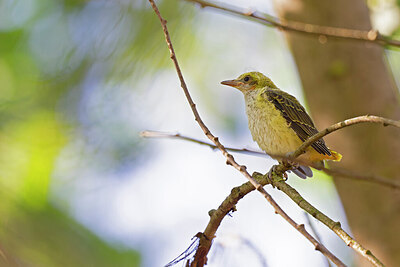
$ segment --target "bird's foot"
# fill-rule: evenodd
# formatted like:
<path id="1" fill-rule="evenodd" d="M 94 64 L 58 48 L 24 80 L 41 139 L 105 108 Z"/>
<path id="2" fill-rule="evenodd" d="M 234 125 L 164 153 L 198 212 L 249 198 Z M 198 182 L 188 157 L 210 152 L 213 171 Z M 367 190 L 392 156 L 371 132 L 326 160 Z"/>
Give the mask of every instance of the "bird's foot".
<path id="1" fill-rule="evenodd" d="M 275 187 L 272 176 L 273 172 L 274 173 L 282 178 L 283 181 L 287 181 L 288 179 L 288 175 L 286 172 L 289 168 L 287 167 L 291 165 L 286 162 L 282 163 L 281 161 L 279 165 L 273 165 L 267 175 L 268 180 L 273 187 Z"/>
<path id="2" fill-rule="evenodd" d="M 267 178 L 269 182 L 272 186 L 274 189 L 275 187 L 273 177 L 272 178 L 273 174 L 274 173 L 280 176 L 281 174 L 283 179 L 285 182 L 288 178 L 288 176 L 286 172 L 282 172 L 281 166 L 279 165 L 273 165 L 267 174 Z"/>

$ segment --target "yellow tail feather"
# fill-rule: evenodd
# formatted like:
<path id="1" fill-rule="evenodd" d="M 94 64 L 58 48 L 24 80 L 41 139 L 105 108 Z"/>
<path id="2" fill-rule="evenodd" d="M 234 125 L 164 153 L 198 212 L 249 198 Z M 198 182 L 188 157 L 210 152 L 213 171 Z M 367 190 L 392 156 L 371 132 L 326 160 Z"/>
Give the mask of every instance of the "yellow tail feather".
<path id="1" fill-rule="evenodd" d="M 342 159 L 342 155 L 339 153 L 335 151 L 332 150 L 330 151 L 332 155 L 331 156 L 330 160 L 335 161 L 340 161 Z"/>

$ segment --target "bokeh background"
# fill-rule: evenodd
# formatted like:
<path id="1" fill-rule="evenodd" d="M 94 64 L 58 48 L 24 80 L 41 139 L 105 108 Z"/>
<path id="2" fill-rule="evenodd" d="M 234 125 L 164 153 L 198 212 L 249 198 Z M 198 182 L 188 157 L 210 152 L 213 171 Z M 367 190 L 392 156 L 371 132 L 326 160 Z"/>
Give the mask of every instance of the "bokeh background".
<path id="1" fill-rule="evenodd" d="M 0 264 L 6 266 L 163 266 L 186 249 L 197 232 L 203 231 L 208 221 L 207 212 L 220 204 L 233 187 L 245 182 L 240 173 L 226 165 L 222 154 L 196 144 L 178 140 L 141 138 L 140 131 L 155 130 L 182 134 L 205 140 L 185 100 L 166 47 L 159 22 L 146 0 L 0 0 Z M 241 92 L 219 85 L 222 80 L 234 78 L 245 71 L 256 70 L 266 73 L 277 85 L 305 102 L 295 66 L 282 32 L 230 15 L 199 7 L 183 1 L 157 1 L 161 11 L 168 24 L 177 55 L 191 93 L 205 122 L 224 145 L 241 148 L 257 148 L 248 131 Z M 253 192 L 240 202 L 235 213 L 223 220 L 209 258 L 209 266 L 322 266 L 325 259 L 298 233 L 278 216 L 259 194 Z M 340 201 L 330 178 L 317 172 L 312 180 L 302 180 L 290 175 L 289 183 L 300 191 L 302 195 L 349 231 Z M 399 34 L 399 1 L 377 0 L 368 2 L 374 27 L 389 35 Z M 353 252 L 335 235 L 315 221 L 314 226 L 326 246 L 348 264 L 353 262 Z M 270 158 L 236 154 L 236 159 L 250 170 L 265 172 L 275 163 Z M 308 223 L 304 213 L 281 193 L 270 193 L 298 223 Z M 224 1 L 274 15 L 273 3 L 263 0 L 240 1 Z M 385 51 L 396 80 L 400 79 L 400 56 L 396 49 Z"/>

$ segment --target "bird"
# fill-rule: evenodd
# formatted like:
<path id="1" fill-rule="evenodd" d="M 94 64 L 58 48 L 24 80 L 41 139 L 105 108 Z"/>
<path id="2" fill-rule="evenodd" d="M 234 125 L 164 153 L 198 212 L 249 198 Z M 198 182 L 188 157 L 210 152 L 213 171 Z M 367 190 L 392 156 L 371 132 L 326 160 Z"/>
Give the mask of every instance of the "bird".
<path id="1" fill-rule="evenodd" d="M 261 149 L 272 157 L 280 160 L 296 150 L 304 141 L 318 132 L 311 118 L 307 113 L 305 109 L 296 98 L 288 93 L 281 90 L 273 83 L 271 79 L 258 71 L 244 73 L 235 79 L 222 81 L 221 84 L 233 87 L 242 92 L 244 96 L 248 121 L 248 125 L 253 139 Z M 324 167 L 324 160 L 341 161 L 342 155 L 328 148 L 323 139 L 321 138 L 308 147 L 304 153 L 298 159 L 307 162 L 311 164 L 318 169 Z M 303 166 L 299 164 L 293 164 L 292 171 L 298 176 L 304 179 L 313 175 L 312 170 L 307 166 Z"/>

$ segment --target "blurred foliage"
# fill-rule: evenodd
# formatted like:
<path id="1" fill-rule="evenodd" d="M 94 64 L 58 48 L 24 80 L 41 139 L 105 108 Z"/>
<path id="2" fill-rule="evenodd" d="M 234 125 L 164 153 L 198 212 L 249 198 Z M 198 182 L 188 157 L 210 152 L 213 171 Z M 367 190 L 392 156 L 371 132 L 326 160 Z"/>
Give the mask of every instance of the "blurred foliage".
<path id="1" fill-rule="evenodd" d="M 400 38 L 400 27 L 398 27 L 393 33 L 391 37 L 394 39 L 399 40 Z M 394 47 L 391 49 L 398 50 L 400 49 L 396 47 Z"/>
<path id="2" fill-rule="evenodd" d="M 1 241 L 0 248 L 0 266 L 103 266 L 139 266 L 140 260 L 139 254 L 131 250 L 110 246 L 70 218 L 62 212 L 50 206 L 44 207 L 40 210 L 34 210 L 21 204 L 19 205 L 15 202 L 10 202 L 9 199 L 2 199 L 7 195 L 3 194 L 0 200 L 8 205 L 2 205 L 0 211 L 2 215 L 0 234 Z"/>
<path id="3" fill-rule="evenodd" d="M 138 253 L 133 250 L 107 244 L 69 217 L 66 212 L 55 207 L 53 202 L 58 198 L 51 193 L 52 176 L 59 156 L 66 146 L 73 146 L 75 154 L 73 161 L 82 166 L 100 171 L 118 171 L 120 166 L 132 168 L 135 161 L 140 160 L 143 148 L 138 141 L 136 120 L 126 120 L 132 116 L 129 106 L 135 103 L 133 91 L 141 89 L 131 82 L 138 78 L 148 77 L 166 66 L 168 52 L 162 40 L 161 28 L 155 16 L 145 0 L 126 1 L 88 0 L 1 0 L 0 5 L 0 200 L 0 265 L 21 266 L 138 266 L 140 261 Z M 191 9 L 182 10 L 182 4 L 178 1 L 162 1 L 159 7 L 170 20 L 169 27 L 173 30 L 178 28 L 189 33 L 183 38 L 177 38 L 177 43 L 189 49 L 195 38 L 190 32 L 191 24 Z"/>

